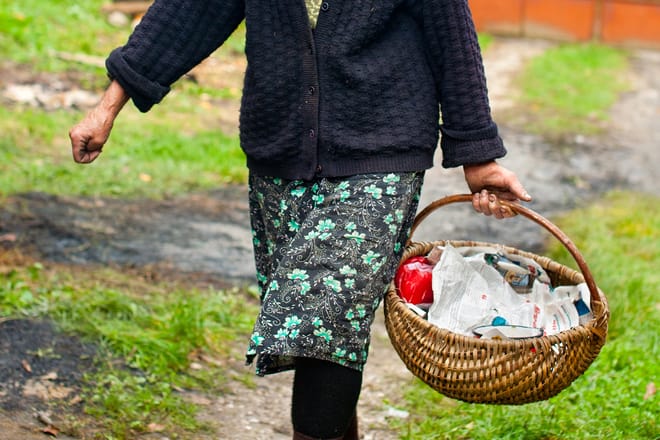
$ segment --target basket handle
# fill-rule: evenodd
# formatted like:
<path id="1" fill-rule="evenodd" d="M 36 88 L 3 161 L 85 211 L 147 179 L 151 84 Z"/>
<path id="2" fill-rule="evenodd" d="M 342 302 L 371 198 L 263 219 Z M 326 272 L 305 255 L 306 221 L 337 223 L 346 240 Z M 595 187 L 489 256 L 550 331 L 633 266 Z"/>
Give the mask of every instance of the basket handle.
<path id="1" fill-rule="evenodd" d="M 517 203 L 504 200 L 500 200 L 501 205 L 531 220 L 544 228 L 557 238 L 570 253 L 577 264 L 585 280 L 585 282 L 591 294 L 591 304 L 598 303 L 598 310 L 594 310 L 592 305 L 592 311 L 598 320 L 603 319 L 607 320 L 608 316 L 605 298 L 598 289 L 592 274 L 585 260 L 575 245 L 569 237 L 555 225 L 547 219 L 534 211 Z M 421 223 L 432 213 L 439 208 L 446 205 L 462 202 L 472 202 L 472 194 L 458 194 L 444 197 L 432 202 L 417 214 L 413 223 L 408 241 L 409 243 L 414 232 Z M 605 338 L 605 334 L 599 334 L 600 332 L 593 329 L 600 337 Z"/>

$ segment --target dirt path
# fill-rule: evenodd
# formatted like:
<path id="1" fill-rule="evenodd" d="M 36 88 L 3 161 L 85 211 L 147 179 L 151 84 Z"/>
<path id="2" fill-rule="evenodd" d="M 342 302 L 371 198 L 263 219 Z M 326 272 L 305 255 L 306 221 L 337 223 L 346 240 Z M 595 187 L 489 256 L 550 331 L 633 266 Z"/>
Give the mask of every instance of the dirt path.
<path id="1" fill-rule="evenodd" d="M 292 435 L 288 412 L 281 410 L 290 404 L 292 373 L 287 372 L 265 378 L 255 378 L 256 387 L 251 388 L 237 381 L 230 383 L 230 392 L 216 399 L 212 399 L 202 410 L 200 418 L 217 426 L 217 439 L 236 440 L 289 440 Z M 388 417 L 405 417 L 406 413 L 396 408 L 396 404 L 401 401 L 401 393 L 406 384 L 410 382 L 411 376 L 399 359 L 391 346 L 385 330 L 381 308 L 373 328 L 372 347 L 365 372 L 363 389 L 358 407 L 364 440 L 394 440 L 398 438 L 388 427 Z M 240 366 L 236 365 L 237 372 L 245 372 Z"/>
<path id="2" fill-rule="evenodd" d="M 158 202 L 87 199 L 28 194 L 10 197 L 0 209 L 0 234 L 11 233 L 17 237 L 16 246 L 42 260 L 73 264 L 100 262 L 163 273 L 172 272 L 192 280 L 223 279 L 230 283 L 251 281 L 253 271 L 245 187 L 228 187 L 215 191 Z M 510 153 L 503 163 L 517 172 L 536 200 L 530 206 L 548 217 L 593 199 L 606 191 L 618 188 L 639 190 L 657 194 L 660 176 L 656 167 L 660 142 L 660 53 L 639 51 L 632 55 L 631 89 L 612 110 L 612 124 L 607 136 L 591 139 L 579 137 L 562 145 L 552 145 L 538 137 L 513 130 L 500 120 L 501 131 Z M 291 438 L 288 413 L 272 402 L 289 402 L 291 374 L 285 373 L 265 378 L 255 378 L 256 388 L 250 389 L 240 381 L 232 381 L 228 394 L 221 396 L 204 396 L 200 417 L 217 427 L 217 435 L 199 439 L 283 440 Z M 401 392 L 411 377 L 392 349 L 385 331 L 381 308 L 374 329 L 370 358 L 366 370 L 359 410 L 365 440 L 388 440 L 397 438 L 387 427 L 388 418 L 407 416 L 396 408 Z M 466 206 L 446 209 L 422 225 L 415 239 L 464 238 L 501 242 L 532 251 L 541 249 L 545 234 L 524 218 L 499 223 L 476 215 Z M 512 78 L 526 60 L 546 49 L 549 43 L 517 40 L 500 40 L 484 55 L 494 115 L 511 109 Z M 39 425 L 29 408 L 0 412 L 0 440 L 43 439 L 44 435 L 35 430 Z M 460 170 L 443 170 L 438 167 L 428 172 L 422 198 L 422 205 L 442 196 L 466 190 Z M 238 375 L 247 372 L 241 361 L 242 346 L 236 348 L 235 368 Z M 8 397 L 0 393 L 0 404 Z"/>

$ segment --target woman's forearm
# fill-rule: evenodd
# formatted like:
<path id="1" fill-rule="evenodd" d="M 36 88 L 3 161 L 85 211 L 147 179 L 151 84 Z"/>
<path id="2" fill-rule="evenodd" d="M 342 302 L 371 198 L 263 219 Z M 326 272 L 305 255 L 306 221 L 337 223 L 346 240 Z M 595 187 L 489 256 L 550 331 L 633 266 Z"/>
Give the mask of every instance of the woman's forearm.
<path id="1" fill-rule="evenodd" d="M 129 100 L 129 96 L 119 83 L 115 80 L 113 80 L 108 87 L 97 106 L 99 110 L 106 112 L 114 119 Z"/>

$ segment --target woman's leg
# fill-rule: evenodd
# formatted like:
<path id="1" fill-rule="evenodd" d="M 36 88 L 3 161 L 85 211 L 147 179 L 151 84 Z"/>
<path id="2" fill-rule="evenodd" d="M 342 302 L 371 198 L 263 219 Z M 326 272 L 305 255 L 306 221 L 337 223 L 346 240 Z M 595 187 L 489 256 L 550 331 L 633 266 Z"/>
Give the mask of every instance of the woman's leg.
<path id="1" fill-rule="evenodd" d="M 296 367 L 293 386 L 292 407 L 292 418 L 294 429 L 301 439 L 309 438 L 316 439 L 342 439 L 350 426 L 355 422 L 354 417 L 362 383 L 362 371 L 346 367 L 332 362 L 309 358 L 296 358 Z"/>

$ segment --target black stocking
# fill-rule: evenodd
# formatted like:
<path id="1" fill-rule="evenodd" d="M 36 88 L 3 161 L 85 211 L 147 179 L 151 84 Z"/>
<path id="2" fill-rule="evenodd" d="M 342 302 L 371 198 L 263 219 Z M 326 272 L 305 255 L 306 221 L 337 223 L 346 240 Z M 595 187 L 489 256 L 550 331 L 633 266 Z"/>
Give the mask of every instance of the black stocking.
<path id="1" fill-rule="evenodd" d="M 296 367 L 293 386 L 292 409 L 292 420 L 295 431 L 314 438 L 329 439 L 342 437 L 354 416 L 362 384 L 362 372 L 332 362 L 308 358 L 296 358 Z"/>

